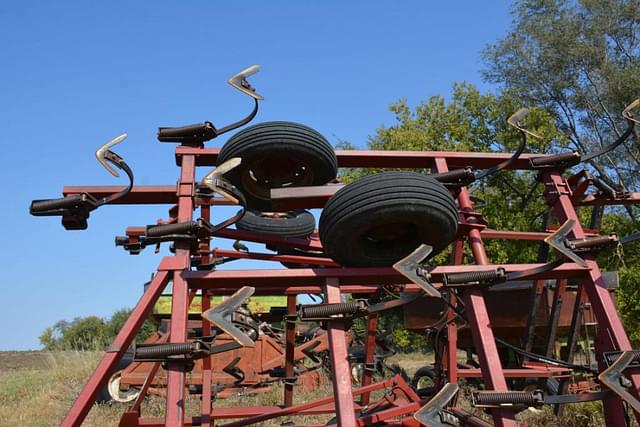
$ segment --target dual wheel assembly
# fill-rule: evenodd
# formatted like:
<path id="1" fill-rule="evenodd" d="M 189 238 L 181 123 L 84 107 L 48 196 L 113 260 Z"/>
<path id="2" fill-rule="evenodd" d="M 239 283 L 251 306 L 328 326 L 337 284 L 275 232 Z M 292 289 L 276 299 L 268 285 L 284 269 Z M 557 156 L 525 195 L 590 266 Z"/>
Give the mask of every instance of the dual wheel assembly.
<path id="1" fill-rule="evenodd" d="M 433 246 L 432 256 L 444 249 L 455 239 L 458 221 L 456 204 L 450 192 L 444 185 L 427 175 L 411 172 L 385 172 L 363 177 L 341 188 L 325 205 L 319 220 L 319 234 L 325 254 L 311 253 L 300 250 L 279 253 L 293 255 L 325 255 L 345 267 L 366 267 L 389 266 L 406 256 L 422 243 Z M 307 126 L 290 122 L 277 121 L 258 124 L 247 128 L 232 136 L 222 148 L 218 158 L 219 165 L 234 157 L 242 158 L 242 164 L 224 176 L 244 193 L 248 210 L 236 226 L 240 230 L 296 238 L 308 238 L 315 232 L 315 217 L 308 211 L 273 212 L 270 196 L 271 189 L 323 185 L 336 180 L 338 169 L 337 159 L 330 143 L 318 132 Z M 298 267 L 304 265 L 284 264 L 288 267 Z"/>

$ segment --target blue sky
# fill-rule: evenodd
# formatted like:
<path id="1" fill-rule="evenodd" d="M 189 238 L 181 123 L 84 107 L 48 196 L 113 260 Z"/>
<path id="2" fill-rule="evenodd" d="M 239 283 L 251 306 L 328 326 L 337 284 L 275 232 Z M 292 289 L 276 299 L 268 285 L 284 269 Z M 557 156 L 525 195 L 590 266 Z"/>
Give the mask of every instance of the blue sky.
<path id="1" fill-rule="evenodd" d="M 509 2 L 361 1 L 128 2 L 55 2 L 5 1 L 0 4 L 0 42 L 2 58 L 0 69 L 0 120 L 5 160 L 1 168 L 4 236 L 1 252 L 3 273 L 0 323 L 3 328 L 0 350 L 39 348 L 38 335 L 57 320 L 89 315 L 108 316 L 121 307 L 133 307 L 162 255 L 149 249 L 136 258 L 113 246 L 113 238 L 128 226 L 150 224 L 166 216 L 168 206 L 135 207 L 107 206 L 91 214 L 88 231 L 67 233 L 56 218 L 36 218 L 28 215 L 30 199 L 58 197 L 64 185 L 108 185 L 118 183 L 94 160 L 95 149 L 110 138 L 127 131 L 129 138 L 115 150 L 132 166 L 138 184 L 174 184 L 179 173 L 173 162 L 173 144 L 159 144 L 155 138 L 157 126 L 176 126 L 209 120 L 220 127 L 246 114 L 251 106 L 247 98 L 226 84 L 227 77 L 252 64 L 260 64 L 263 70 L 250 80 L 265 98 L 256 121 L 291 120 L 312 126 L 334 143 L 340 138 L 363 148 L 377 127 L 394 123 L 387 105 L 403 97 L 412 105 L 434 94 L 449 95 L 453 81 L 466 81 L 492 91 L 481 79 L 480 49 L 504 35 L 510 26 Z M 221 146 L 229 137 L 223 136 L 208 146 Z M 249 263 L 231 265 L 244 268 L 260 265 Z"/>

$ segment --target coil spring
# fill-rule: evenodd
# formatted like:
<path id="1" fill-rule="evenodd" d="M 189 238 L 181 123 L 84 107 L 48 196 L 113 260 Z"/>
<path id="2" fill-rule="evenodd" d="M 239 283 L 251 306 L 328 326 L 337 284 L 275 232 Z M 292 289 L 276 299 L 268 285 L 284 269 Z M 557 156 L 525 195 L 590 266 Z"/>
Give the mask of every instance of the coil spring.
<path id="1" fill-rule="evenodd" d="M 455 284 L 478 283 L 493 283 L 502 280 L 505 276 L 504 269 L 495 269 L 497 270 L 471 272 L 447 274 L 444 277 L 444 282 L 445 286 Z"/>
<path id="2" fill-rule="evenodd" d="M 341 315 L 354 314 L 361 310 L 362 306 L 360 302 L 354 301 L 356 302 L 336 303 L 301 306 L 301 318 L 324 318 L 336 315 Z"/>
<path id="3" fill-rule="evenodd" d="M 541 394 L 538 392 L 509 391 L 507 392 L 477 392 L 473 393 L 473 402 L 474 406 L 489 406 L 512 405 L 535 406 L 540 403 Z"/>
<path id="4" fill-rule="evenodd" d="M 573 152 L 563 153 L 557 155 L 545 157 L 541 157 L 531 158 L 530 162 L 532 166 L 549 166 L 563 163 L 571 161 L 576 161 L 580 159 L 580 154 L 574 151 Z"/>
<path id="5" fill-rule="evenodd" d="M 194 343 L 170 343 L 168 344 L 163 344 L 137 348 L 135 354 L 134 358 L 145 359 L 158 359 L 170 356 L 184 354 L 188 354 L 195 350 L 196 346 Z"/>
<path id="6" fill-rule="evenodd" d="M 189 221 L 184 223 L 164 224 L 160 225 L 148 226 L 146 232 L 147 237 L 159 237 L 167 235 L 176 234 L 188 234 L 198 226 L 197 221 Z"/>

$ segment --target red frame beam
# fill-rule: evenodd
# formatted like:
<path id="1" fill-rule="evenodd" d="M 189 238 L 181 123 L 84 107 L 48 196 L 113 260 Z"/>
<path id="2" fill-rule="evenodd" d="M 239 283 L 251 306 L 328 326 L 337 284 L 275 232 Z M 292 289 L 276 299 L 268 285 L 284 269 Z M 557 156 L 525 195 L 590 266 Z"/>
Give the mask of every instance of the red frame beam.
<path id="1" fill-rule="evenodd" d="M 323 286 L 326 279 L 331 278 L 339 279 L 341 288 L 347 285 L 370 285 L 377 289 L 381 284 L 405 284 L 408 280 L 390 267 L 374 267 L 370 268 L 330 268 L 278 270 L 274 269 L 260 270 L 228 270 L 206 271 L 185 271 L 182 275 L 192 288 L 233 288 L 243 285 L 261 287 L 287 287 L 292 288 L 313 286 Z M 523 271 L 538 267 L 544 264 L 489 264 L 481 265 L 440 266 L 429 269 L 434 284 L 442 283 L 444 274 L 468 272 L 490 271 L 500 267 L 505 269 L 506 273 Z M 567 262 L 549 271 L 530 276 L 528 279 L 580 278 L 587 277 L 589 269 L 574 263 Z"/>
<path id="2" fill-rule="evenodd" d="M 485 387 L 496 391 L 508 391 L 493 332 L 490 326 L 490 321 L 482 290 L 477 288 L 472 288 L 462 294 L 471 330 L 473 340 L 482 370 Z M 488 265 L 488 261 L 479 229 L 471 228 L 468 233 L 468 241 L 477 265 Z M 497 408 L 491 410 L 495 425 L 501 427 L 516 427 L 515 412 L 510 410 Z M 466 187 L 462 187 L 458 197 L 459 209 L 464 212 L 473 213 L 473 207 Z M 447 160 L 439 157 L 436 161 L 436 168 L 439 173 L 449 172 L 449 166 Z M 468 216 L 466 221 L 473 222 L 474 216 Z"/>
<path id="3" fill-rule="evenodd" d="M 61 424 L 62 427 L 76 427 L 81 425 L 92 407 L 99 392 L 104 386 L 120 360 L 131 344 L 135 336 L 168 282 L 169 276 L 169 271 L 163 267 L 167 264 L 167 257 L 160 264 L 159 270 L 127 320 L 89 379 Z"/>
<path id="4" fill-rule="evenodd" d="M 609 291 L 606 287 L 599 267 L 593 255 L 587 253 L 584 257 L 589 269 L 588 280 L 582 281 L 594 311 L 599 326 L 598 338 L 596 342 L 596 356 L 601 370 L 606 368 L 602 353 L 608 351 L 624 351 L 633 350 L 617 312 L 615 304 Z M 552 171 L 544 174 L 542 179 L 545 183 L 545 197 L 548 203 L 554 210 L 560 222 L 570 219 L 577 220 L 570 234 L 570 238 L 581 239 L 586 236 L 580 222 L 579 218 L 570 198 L 567 183 L 559 172 Z M 603 403 L 606 423 L 610 426 L 626 426 L 624 407 L 620 398 L 614 395 L 605 399 Z M 640 387 L 640 374 L 629 375 L 632 382 L 632 392 L 638 398 Z M 640 418 L 640 414 L 636 414 L 636 418 Z"/>
<path id="5" fill-rule="evenodd" d="M 478 169 L 484 169 L 492 167 L 512 157 L 512 153 L 466 152 L 411 151 L 344 150 L 335 150 L 339 167 L 388 168 L 420 168 L 431 167 L 436 158 L 447 158 L 448 164 L 452 170 L 469 166 Z M 217 159 L 220 148 L 208 148 L 186 147 L 179 146 L 176 150 L 176 164 L 180 165 L 183 158 L 191 155 L 196 156 L 196 166 L 216 166 Z M 530 169 L 529 159 L 550 156 L 542 154 L 523 154 L 515 161 L 507 169 Z"/>
<path id="6" fill-rule="evenodd" d="M 327 322 L 327 332 L 329 340 L 330 355 L 332 370 L 332 381 L 336 412 L 339 427 L 356 427 L 355 411 L 352 388 L 352 379 L 350 365 L 348 359 L 348 352 L 346 342 L 346 332 L 344 320 L 333 320 Z M 342 302 L 340 288 L 338 279 L 334 278 L 327 278 L 325 284 L 325 299 L 326 303 L 338 303 Z"/>

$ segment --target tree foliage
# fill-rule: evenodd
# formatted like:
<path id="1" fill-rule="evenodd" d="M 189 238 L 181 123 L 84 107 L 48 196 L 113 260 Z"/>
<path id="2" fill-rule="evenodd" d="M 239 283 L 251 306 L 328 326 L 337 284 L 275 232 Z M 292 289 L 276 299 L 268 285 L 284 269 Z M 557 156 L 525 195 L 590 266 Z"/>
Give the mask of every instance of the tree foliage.
<path id="1" fill-rule="evenodd" d="M 513 26 L 506 36 L 486 48 L 483 55 L 487 68 L 483 73 L 489 82 L 496 83 L 528 104 L 542 107 L 551 114 L 564 137 L 552 140 L 552 150 L 575 149 L 587 153 L 618 138 L 626 126 L 619 114 L 626 105 L 640 96 L 640 0 L 518 0 L 513 9 Z M 621 315 L 631 338 L 636 342 L 640 342 L 640 291 L 637 286 L 640 272 L 638 245 L 629 245 L 622 254 L 600 256 L 601 265 L 608 269 L 619 269 L 621 280 L 617 300 Z M 637 131 L 632 139 L 610 154 L 594 159 L 591 164 L 601 178 L 617 187 L 631 190 L 640 186 L 640 148 Z M 639 228 L 635 208 L 626 205 L 626 215 L 621 215 L 620 208 L 607 208 L 601 232 L 615 232 L 623 236 Z"/>
<path id="2" fill-rule="evenodd" d="M 43 331 L 39 338 L 44 350 L 52 351 L 61 350 L 102 350 L 112 342 L 131 312 L 128 308 L 116 311 L 109 319 L 103 319 L 95 316 L 77 317 L 70 322 L 63 320 L 57 322 Z M 146 321 L 136 338 L 136 342 L 142 342 L 155 332 L 156 328 L 151 322 Z"/>
<path id="3" fill-rule="evenodd" d="M 470 84 L 454 84 L 449 102 L 441 96 L 433 96 L 412 108 L 403 99 L 391 105 L 390 110 L 396 115 L 393 125 L 380 127 L 368 142 L 368 148 L 373 150 L 458 151 L 514 151 L 519 141 L 519 134 L 508 126 L 506 119 L 521 106 L 523 101 L 511 90 L 503 90 L 499 94 L 483 93 Z M 477 210 L 482 213 L 490 228 L 501 230 L 543 231 L 543 214 L 549 210 L 542 197 L 543 186 L 537 181 L 535 173 L 528 171 L 502 171 L 486 181 L 474 184 L 470 189 Z M 640 252 L 636 244 L 627 248 L 623 254 L 615 252 L 602 255 L 600 261 L 603 269 L 620 269 L 621 286 L 616 298 L 631 339 L 640 340 L 640 291 L 636 285 L 640 270 L 635 267 L 640 259 Z M 554 114 L 540 108 L 532 108 L 526 120 L 529 129 L 541 136 L 540 140 L 529 138 L 526 152 L 546 152 L 556 146 L 569 144 L 567 137 L 559 128 Z M 495 263 L 531 263 L 538 259 L 539 243 L 522 241 L 485 240 L 488 258 Z M 409 333 L 403 326 L 398 313 L 392 313 L 380 322 L 384 329 L 391 330 L 393 339 L 398 349 L 407 351 L 425 347 L 424 336 Z M 634 223 L 618 210 L 613 209 L 604 214 L 602 233 L 617 231 L 622 236 L 634 231 Z M 348 182 L 375 170 L 343 170 L 342 179 Z M 583 208 L 578 213 L 587 223 L 591 213 L 591 208 Z M 430 261 L 431 265 L 448 262 L 446 253 Z M 465 262 L 474 263 L 468 253 Z"/>
<path id="4" fill-rule="evenodd" d="M 514 152 L 520 141 L 520 135 L 507 124 L 506 119 L 522 106 L 521 101 L 510 91 L 504 91 L 500 94 L 482 93 L 473 85 L 462 83 L 453 85 L 451 97 L 448 102 L 441 96 L 433 96 L 421 102 L 413 110 L 403 99 L 389 106 L 395 116 L 394 125 L 380 127 L 368 142 L 368 149 L 379 150 Z M 471 187 L 471 194 L 476 202 L 476 208 L 483 213 L 491 228 L 526 231 L 541 228 L 543 215 L 546 209 L 542 197 L 542 186 L 537 183 L 535 174 L 527 171 L 504 171 L 483 182 L 478 183 Z M 554 118 L 543 109 L 532 108 L 526 120 L 529 129 L 541 136 L 540 140 L 528 138 L 527 152 L 546 152 L 554 141 L 565 137 L 556 126 Z M 499 241 L 487 241 L 488 255 L 496 262 L 528 262 L 535 257 L 537 246 L 525 241 L 507 243 Z M 357 178 L 363 174 L 375 172 L 369 169 L 350 171 L 343 174 L 343 180 L 349 181 Z"/>
<path id="5" fill-rule="evenodd" d="M 499 84 L 529 104 L 541 107 L 551 113 L 566 137 L 554 141 L 554 149 L 572 148 L 587 153 L 619 137 L 626 126 L 620 115 L 625 106 L 640 95 L 640 1 L 636 0 L 521 0 L 516 2 L 513 12 L 513 27 L 505 37 L 485 49 L 483 54 L 487 67 L 484 74 L 488 81 Z M 604 179 L 620 184 L 626 188 L 634 188 L 640 181 L 637 170 L 640 165 L 640 149 L 637 136 L 614 153 L 597 159 L 591 164 Z"/>

